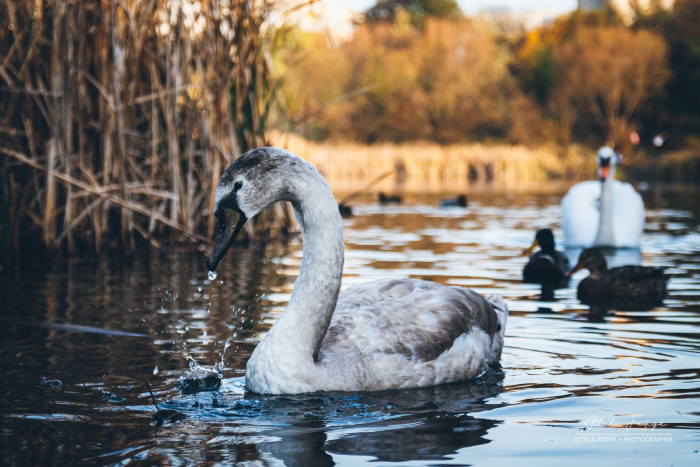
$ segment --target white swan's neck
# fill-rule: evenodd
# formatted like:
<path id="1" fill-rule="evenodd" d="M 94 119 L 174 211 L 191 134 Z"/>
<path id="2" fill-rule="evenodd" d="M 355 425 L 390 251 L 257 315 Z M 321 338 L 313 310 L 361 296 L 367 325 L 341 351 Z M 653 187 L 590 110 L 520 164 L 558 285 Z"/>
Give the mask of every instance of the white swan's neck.
<path id="1" fill-rule="evenodd" d="M 614 247 L 616 244 L 613 225 L 613 187 L 615 179 L 615 167 L 611 167 L 609 175 L 604 182 L 601 182 L 600 213 L 600 217 L 598 231 L 595 239 L 593 243 L 593 247 Z"/>
<path id="2" fill-rule="evenodd" d="M 290 188 L 289 198 L 295 210 L 295 216 L 301 227 L 303 239 L 303 258 L 301 268 L 293 289 L 291 298 L 283 314 L 277 321 L 266 337 L 264 349 L 272 355 L 283 355 L 301 365 L 314 363 L 321 344 L 329 326 L 335 309 L 341 284 L 344 260 L 343 227 L 336 202 L 328 185 L 319 173 L 309 165 L 307 171 L 305 166 L 295 174 L 294 186 Z"/>

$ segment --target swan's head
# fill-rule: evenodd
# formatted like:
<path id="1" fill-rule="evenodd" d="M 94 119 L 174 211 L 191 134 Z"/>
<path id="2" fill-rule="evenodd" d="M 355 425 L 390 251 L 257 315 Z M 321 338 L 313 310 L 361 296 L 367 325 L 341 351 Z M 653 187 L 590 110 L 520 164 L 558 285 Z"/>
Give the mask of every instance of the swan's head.
<path id="1" fill-rule="evenodd" d="M 599 277 L 607 271 L 607 262 L 604 256 L 600 250 L 596 248 L 587 248 L 582 251 L 579 257 L 578 263 L 567 275 L 568 278 L 576 272 L 582 269 L 589 269 L 591 277 Z"/>
<path id="2" fill-rule="evenodd" d="M 614 177 L 615 166 L 617 162 L 617 156 L 613 149 L 607 146 L 600 148 L 597 154 L 597 158 L 598 174 L 600 181 L 606 181 L 610 176 Z"/>
<path id="3" fill-rule="evenodd" d="M 247 221 L 277 201 L 289 199 L 290 180 L 300 166 L 309 164 L 304 160 L 286 151 L 272 148 L 261 148 L 247 152 L 234 161 L 222 175 L 216 191 L 214 213 L 217 219 L 217 229 L 212 250 L 207 262 L 208 269 L 214 272 Z"/>
<path id="4" fill-rule="evenodd" d="M 522 254 L 531 254 L 538 245 L 542 249 L 548 251 L 555 249 L 555 242 L 553 232 L 549 229 L 540 229 L 536 234 L 535 239 L 531 246 L 526 249 Z"/>

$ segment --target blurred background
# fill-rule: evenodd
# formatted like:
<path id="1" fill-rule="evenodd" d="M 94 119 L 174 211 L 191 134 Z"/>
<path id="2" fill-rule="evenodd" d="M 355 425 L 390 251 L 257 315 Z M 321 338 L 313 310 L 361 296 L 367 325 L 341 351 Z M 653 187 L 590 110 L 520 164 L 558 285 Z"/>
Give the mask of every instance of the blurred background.
<path id="1" fill-rule="evenodd" d="M 192 1 L 100 0 L 2 0 L 0 10 L 0 263 L 11 263 L 19 252 L 95 255 L 110 249 L 128 255 L 142 244 L 160 248 L 164 243 L 203 243 L 212 236 L 215 223 L 211 213 L 216 185 L 223 170 L 244 151 L 264 145 L 285 147 L 313 162 L 333 186 L 356 186 L 390 170 L 395 174 L 384 183 L 402 182 L 405 189 L 488 182 L 506 184 L 552 180 L 578 180 L 593 177 L 595 149 L 607 143 L 623 155 L 623 177 L 636 182 L 699 182 L 700 174 L 700 0 L 597 1 L 455 0 Z M 295 228 L 287 207 L 278 204 L 249 227 L 249 236 L 276 236 Z"/>

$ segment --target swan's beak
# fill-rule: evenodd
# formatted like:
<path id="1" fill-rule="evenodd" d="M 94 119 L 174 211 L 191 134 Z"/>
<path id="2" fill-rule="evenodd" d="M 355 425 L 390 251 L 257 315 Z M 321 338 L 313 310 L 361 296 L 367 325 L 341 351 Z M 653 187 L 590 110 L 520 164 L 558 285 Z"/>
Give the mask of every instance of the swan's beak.
<path id="1" fill-rule="evenodd" d="M 535 240 L 530 247 L 529 247 L 523 251 L 523 255 L 530 255 L 539 244 L 538 240 Z"/>
<path id="2" fill-rule="evenodd" d="M 575 273 L 580 270 L 584 268 L 583 264 L 579 263 L 573 268 L 573 269 L 566 274 L 566 277 L 569 278 Z"/>
<path id="3" fill-rule="evenodd" d="M 207 266 L 210 271 L 214 271 L 217 267 L 235 240 L 247 220 L 245 215 L 235 210 L 218 206 L 215 211 L 218 221 L 218 229 L 216 233 L 212 250 L 207 261 Z"/>
<path id="4" fill-rule="evenodd" d="M 604 181 L 608 178 L 610 170 L 610 159 L 608 158 L 603 158 L 599 159 L 599 180 Z"/>

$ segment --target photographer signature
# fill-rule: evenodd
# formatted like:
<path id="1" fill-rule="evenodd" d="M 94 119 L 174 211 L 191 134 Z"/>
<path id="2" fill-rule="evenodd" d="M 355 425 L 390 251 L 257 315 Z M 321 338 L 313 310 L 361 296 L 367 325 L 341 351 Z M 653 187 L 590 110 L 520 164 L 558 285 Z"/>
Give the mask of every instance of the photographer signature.
<path id="1" fill-rule="evenodd" d="M 667 424 L 659 422 L 652 422 L 648 420 L 644 421 L 639 421 L 636 419 L 637 415 L 632 415 L 632 420 L 627 423 L 618 423 L 614 417 L 612 418 L 606 423 L 604 418 L 600 418 L 593 414 L 578 431 L 584 431 L 592 429 L 594 427 L 604 427 L 623 428 L 627 431 L 633 428 L 654 431 L 657 427 L 659 428 L 667 426 Z"/>

